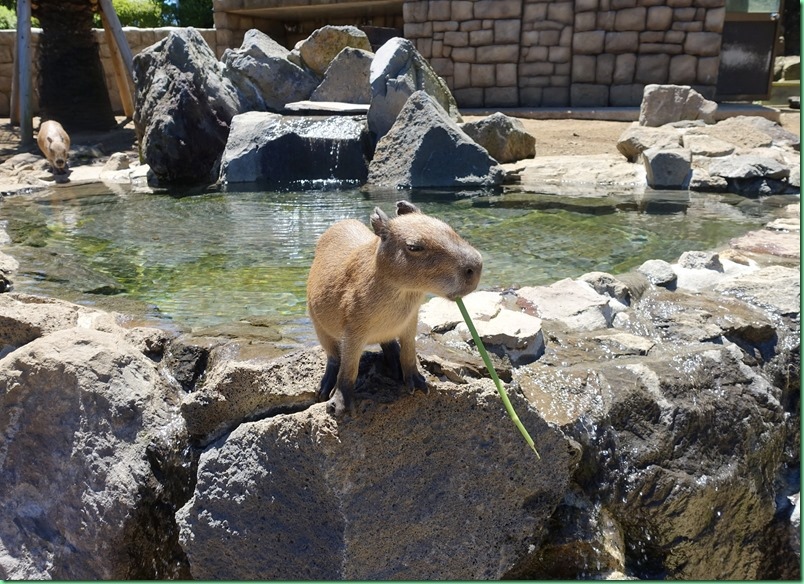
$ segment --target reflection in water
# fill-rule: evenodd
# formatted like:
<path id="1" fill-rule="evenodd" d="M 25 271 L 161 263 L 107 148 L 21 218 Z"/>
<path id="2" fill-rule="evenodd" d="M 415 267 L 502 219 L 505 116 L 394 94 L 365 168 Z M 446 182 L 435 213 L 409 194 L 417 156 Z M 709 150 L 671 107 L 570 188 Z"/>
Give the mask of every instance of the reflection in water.
<path id="1" fill-rule="evenodd" d="M 484 254 L 483 289 L 544 284 L 596 270 L 618 273 L 634 268 L 647 259 L 675 260 L 683 251 L 714 248 L 763 223 L 765 211 L 754 202 L 749 214 L 719 196 L 655 192 L 634 197 L 566 197 L 521 193 L 467 197 L 445 192 L 394 192 L 368 193 L 358 190 L 311 190 L 303 192 L 217 192 L 181 197 L 81 189 L 63 188 L 43 198 L 9 197 L 0 206 L 0 217 L 14 244 L 3 248 L 22 262 L 15 289 L 94 304 L 99 295 L 85 293 L 91 290 L 155 306 L 161 316 L 189 326 L 206 326 L 257 317 L 289 320 L 309 329 L 305 313 L 305 282 L 317 238 L 331 223 L 348 217 L 366 222 L 376 204 L 392 213 L 394 200 L 409 197 L 425 211 L 446 221 Z"/>

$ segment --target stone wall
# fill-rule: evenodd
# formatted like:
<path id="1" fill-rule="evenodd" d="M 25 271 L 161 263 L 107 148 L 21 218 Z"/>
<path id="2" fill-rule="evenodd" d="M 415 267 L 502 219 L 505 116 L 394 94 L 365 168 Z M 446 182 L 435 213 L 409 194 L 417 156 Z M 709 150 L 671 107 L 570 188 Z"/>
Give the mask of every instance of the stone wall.
<path id="1" fill-rule="evenodd" d="M 721 37 L 725 15 L 725 0 L 411 0 L 403 3 L 404 33 L 447 82 L 461 107 L 548 106 L 596 107 L 640 105 L 644 85 L 654 83 L 689 84 L 709 99 L 715 97 Z"/>
<path id="2" fill-rule="evenodd" d="M 0 30 L 0 117 L 8 117 L 10 113 L 11 92 L 14 61 L 16 50 L 16 30 Z M 105 32 L 101 29 L 95 29 L 94 33 L 99 46 L 102 63 L 106 77 L 106 82 L 114 111 L 120 115 L 124 114 L 114 74 L 114 70 L 111 59 L 110 49 L 105 39 Z M 140 51 L 166 37 L 173 28 L 142 29 L 125 26 L 123 30 L 132 53 L 136 55 Z M 38 111 L 37 75 L 38 71 L 38 48 L 41 29 L 33 29 L 32 39 L 34 83 L 34 114 Z M 218 43 L 215 29 L 202 29 L 199 31 L 219 57 L 227 46 Z"/>

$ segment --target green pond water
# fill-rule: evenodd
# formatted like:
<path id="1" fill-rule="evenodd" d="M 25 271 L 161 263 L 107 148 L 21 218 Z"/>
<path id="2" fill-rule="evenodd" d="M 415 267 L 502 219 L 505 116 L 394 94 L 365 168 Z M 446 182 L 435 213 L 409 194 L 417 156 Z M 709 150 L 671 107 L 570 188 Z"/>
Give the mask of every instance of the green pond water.
<path id="1" fill-rule="evenodd" d="M 484 255 L 484 268 L 480 289 L 547 284 L 595 270 L 616 274 L 632 269 L 648 259 L 676 260 L 683 251 L 713 249 L 766 222 L 775 209 L 771 204 L 737 197 L 670 192 L 637 195 L 563 196 L 513 192 L 502 195 L 477 193 L 473 196 L 431 192 L 369 194 L 358 190 L 309 190 L 302 192 L 208 192 L 191 196 L 138 193 L 93 186 L 55 189 L 43 195 L 16 195 L 0 200 L 0 224 L 10 236 L 1 249 L 21 261 L 14 291 L 46 295 L 158 320 L 181 329 L 218 326 L 241 321 L 279 323 L 288 335 L 305 343 L 315 338 L 305 312 L 305 282 L 317 238 L 332 222 L 351 217 L 366 222 L 375 205 L 392 214 L 394 201 L 407 197 L 428 213 L 445 220 Z"/>

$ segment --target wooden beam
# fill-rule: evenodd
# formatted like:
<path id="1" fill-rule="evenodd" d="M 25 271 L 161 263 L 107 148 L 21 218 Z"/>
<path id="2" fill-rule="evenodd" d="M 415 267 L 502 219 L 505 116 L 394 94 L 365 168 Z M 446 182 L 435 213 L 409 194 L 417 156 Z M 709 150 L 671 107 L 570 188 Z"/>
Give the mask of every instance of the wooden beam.
<path id="1" fill-rule="evenodd" d="M 134 112 L 134 99 L 133 56 L 122 29 L 122 26 L 112 4 L 111 0 L 99 0 L 99 6 L 107 40 L 109 44 L 122 104 L 127 116 L 132 117 Z"/>
<path id="2" fill-rule="evenodd" d="M 16 119 L 20 127 L 21 145 L 26 146 L 33 143 L 32 81 L 31 28 L 31 0 L 17 0 L 17 39 L 12 85 L 12 115 L 16 113 Z"/>
<path id="3" fill-rule="evenodd" d="M 121 54 L 119 50 L 114 36 L 111 31 L 111 26 L 105 12 L 101 11 L 101 17 L 104 28 L 104 33 L 106 41 L 109 46 L 111 59 L 114 70 L 116 83 L 124 112 L 127 117 L 133 117 L 134 113 L 134 92 L 133 81 L 128 74 Z"/>

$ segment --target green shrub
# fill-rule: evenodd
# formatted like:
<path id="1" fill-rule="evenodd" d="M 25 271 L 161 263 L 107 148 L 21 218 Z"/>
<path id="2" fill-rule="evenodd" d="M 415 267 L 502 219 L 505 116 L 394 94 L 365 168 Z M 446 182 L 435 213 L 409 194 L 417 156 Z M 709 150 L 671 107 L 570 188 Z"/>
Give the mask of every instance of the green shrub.
<path id="1" fill-rule="evenodd" d="M 16 29 L 16 13 L 14 9 L 3 6 L 0 6 L 0 29 Z"/>
<path id="2" fill-rule="evenodd" d="M 158 0 L 112 0 L 112 4 L 120 21 L 122 26 L 130 26 L 142 28 L 151 28 L 158 27 L 163 25 L 162 12 L 162 3 Z M 102 27 L 100 14 L 96 14 L 94 21 L 95 27 Z"/>
<path id="3" fill-rule="evenodd" d="M 176 10 L 176 18 L 178 25 L 183 27 L 190 26 L 198 28 L 210 28 L 214 27 L 212 0 L 179 0 Z"/>

